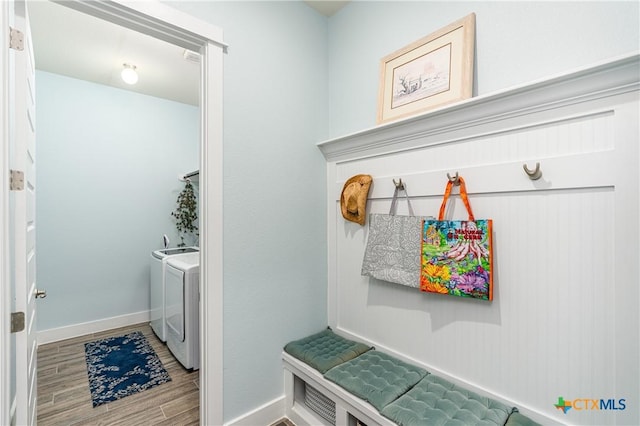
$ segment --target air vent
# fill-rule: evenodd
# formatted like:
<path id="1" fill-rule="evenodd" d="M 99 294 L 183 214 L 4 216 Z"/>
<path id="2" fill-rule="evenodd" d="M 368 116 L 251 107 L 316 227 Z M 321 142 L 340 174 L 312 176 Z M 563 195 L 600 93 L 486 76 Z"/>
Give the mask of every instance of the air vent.
<path id="1" fill-rule="evenodd" d="M 336 425 L 336 407 L 335 402 L 305 382 L 305 389 L 304 402 L 306 406 L 332 425 Z"/>

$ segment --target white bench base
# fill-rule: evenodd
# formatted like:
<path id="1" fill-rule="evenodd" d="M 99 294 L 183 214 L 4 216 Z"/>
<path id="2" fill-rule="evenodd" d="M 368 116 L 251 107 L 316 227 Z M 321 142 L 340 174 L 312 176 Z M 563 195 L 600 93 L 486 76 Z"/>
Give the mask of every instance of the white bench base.
<path id="1" fill-rule="evenodd" d="M 308 408 L 304 401 L 304 384 L 307 383 L 336 404 L 336 426 L 356 426 L 359 422 L 371 426 L 397 426 L 397 424 L 382 416 L 375 407 L 350 393 L 334 383 L 327 380 L 316 370 L 285 352 L 283 352 L 285 404 L 285 415 L 298 426 L 315 426 L 319 425 L 332 426 L 324 419 Z"/>

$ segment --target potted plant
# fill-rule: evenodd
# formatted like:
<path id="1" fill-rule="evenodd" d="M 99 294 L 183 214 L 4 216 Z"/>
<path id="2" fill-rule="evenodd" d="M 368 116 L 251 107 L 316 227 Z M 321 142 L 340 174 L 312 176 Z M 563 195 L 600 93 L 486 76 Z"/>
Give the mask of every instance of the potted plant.
<path id="1" fill-rule="evenodd" d="M 187 235 L 198 236 L 198 229 L 196 222 L 198 218 L 197 213 L 197 201 L 193 187 L 189 179 L 187 179 L 184 188 L 177 197 L 177 207 L 171 214 L 176 220 L 176 225 L 181 241 L 178 245 L 178 247 L 182 247 L 186 246 L 184 238 Z"/>

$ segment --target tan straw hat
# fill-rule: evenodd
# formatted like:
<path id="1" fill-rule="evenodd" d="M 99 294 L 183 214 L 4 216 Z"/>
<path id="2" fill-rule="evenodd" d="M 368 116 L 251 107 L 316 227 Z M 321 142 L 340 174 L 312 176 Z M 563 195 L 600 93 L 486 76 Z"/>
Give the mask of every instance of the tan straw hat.
<path id="1" fill-rule="evenodd" d="M 359 224 L 364 225 L 366 218 L 366 205 L 368 194 L 372 180 L 370 175 L 359 174 L 352 177 L 347 180 L 343 188 L 340 201 L 342 214 L 345 219 Z"/>

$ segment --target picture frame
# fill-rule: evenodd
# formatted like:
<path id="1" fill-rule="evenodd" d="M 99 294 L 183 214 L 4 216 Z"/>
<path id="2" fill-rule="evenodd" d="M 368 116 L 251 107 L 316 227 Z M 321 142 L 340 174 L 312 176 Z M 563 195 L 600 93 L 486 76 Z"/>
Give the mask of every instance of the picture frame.
<path id="1" fill-rule="evenodd" d="M 381 59 L 377 122 L 379 124 L 403 118 L 454 102 L 470 98 L 473 90 L 475 32 L 475 14 L 471 13 L 463 18 L 386 56 Z"/>

